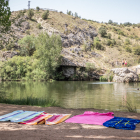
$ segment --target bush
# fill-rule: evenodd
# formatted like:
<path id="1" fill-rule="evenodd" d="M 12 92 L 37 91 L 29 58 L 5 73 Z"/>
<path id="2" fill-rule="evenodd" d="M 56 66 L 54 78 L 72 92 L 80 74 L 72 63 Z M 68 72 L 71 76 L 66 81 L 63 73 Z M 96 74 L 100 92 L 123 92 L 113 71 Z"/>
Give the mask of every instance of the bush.
<path id="1" fill-rule="evenodd" d="M 111 33 L 108 33 L 107 37 L 108 35 L 108 39 L 111 39 L 111 35 L 112 37 Z"/>
<path id="2" fill-rule="evenodd" d="M 108 39 L 106 43 L 106 45 L 111 46 L 112 44 L 111 40 Z"/>
<path id="3" fill-rule="evenodd" d="M 27 15 L 30 20 L 34 15 L 34 12 L 30 9 L 27 11 Z"/>
<path id="4" fill-rule="evenodd" d="M 107 34 L 106 29 L 105 27 L 100 27 L 98 31 L 101 36 L 102 37 L 103 37 Z"/>
<path id="5" fill-rule="evenodd" d="M 28 35 L 26 36 L 20 40 L 19 39 L 18 43 L 20 46 L 20 55 L 25 56 L 32 56 L 35 50 L 35 43 L 34 42 L 35 40 L 33 36 Z"/>
<path id="6" fill-rule="evenodd" d="M 134 54 L 136 55 L 140 55 L 140 46 L 136 46 L 134 49 Z"/>
<path id="7" fill-rule="evenodd" d="M 45 11 L 42 15 L 42 19 L 44 19 L 44 20 L 48 18 L 49 14 L 49 10 Z"/>
<path id="8" fill-rule="evenodd" d="M 129 39 L 125 39 L 124 45 L 125 44 L 126 45 L 130 45 L 131 44 Z"/>
<path id="9" fill-rule="evenodd" d="M 92 71 L 95 69 L 95 64 L 91 63 L 86 63 L 86 70 L 87 72 Z"/>
<path id="10" fill-rule="evenodd" d="M 121 39 L 119 35 L 118 38 L 119 39 Z"/>
<path id="11" fill-rule="evenodd" d="M 27 30 L 24 32 L 28 35 L 30 35 L 30 31 L 28 30 Z"/>
<path id="12" fill-rule="evenodd" d="M 132 51 L 130 47 L 125 47 L 126 52 L 127 52 L 131 53 Z"/>
<path id="13" fill-rule="evenodd" d="M 41 9 L 37 6 L 36 9 L 38 11 Z"/>
<path id="14" fill-rule="evenodd" d="M 40 23 L 38 23 L 37 26 L 38 29 L 42 29 L 42 27 Z"/>
<path id="15" fill-rule="evenodd" d="M 113 46 L 114 45 L 116 45 L 116 42 L 114 38 L 112 41 Z"/>
<path id="16" fill-rule="evenodd" d="M 20 11 L 19 11 L 17 15 L 17 18 L 19 18 L 23 16 L 24 16 L 24 12 Z"/>

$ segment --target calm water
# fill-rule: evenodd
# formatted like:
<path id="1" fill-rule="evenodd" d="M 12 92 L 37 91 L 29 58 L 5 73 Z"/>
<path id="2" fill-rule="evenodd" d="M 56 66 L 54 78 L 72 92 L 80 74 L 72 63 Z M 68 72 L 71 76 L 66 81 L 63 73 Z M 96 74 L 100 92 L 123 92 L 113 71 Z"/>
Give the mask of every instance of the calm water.
<path id="1" fill-rule="evenodd" d="M 126 101 L 137 107 L 139 113 L 140 111 L 140 90 L 137 90 L 137 88 L 140 88 L 140 83 L 131 83 L 127 84 L 121 83 L 96 82 L 74 81 L 57 81 L 52 83 L 44 82 L 2 82 L 0 83 L 0 87 L 4 86 L 4 89 L 5 93 L 0 93 L 1 94 L 6 94 L 3 96 L 5 96 L 11 99 L 21 99 L 29 97 L 33 97 L 43 99 L 54 99 L 61 107 L 68 108 L 94 108 L 98 109 L 115 110 L 123 110 L 125 109 L 119 107 L 122 105 L 126 105 Z"/>

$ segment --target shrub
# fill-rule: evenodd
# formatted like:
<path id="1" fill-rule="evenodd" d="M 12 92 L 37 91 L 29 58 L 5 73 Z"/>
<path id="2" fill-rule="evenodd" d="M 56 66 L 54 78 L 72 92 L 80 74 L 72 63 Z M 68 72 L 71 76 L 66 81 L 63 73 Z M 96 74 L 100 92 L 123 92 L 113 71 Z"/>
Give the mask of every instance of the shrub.
<path id="1" fill-rule="evenodd" d="M 126 52 L 127 52 L 131 53 L 132 51 L 130 47 L 125 47 Z"/>
<path id="2" fill-rule="evenodd" d="M 112 41 L 113 46 L 114 45 L 116 45 L 116 42 L 114 38 Z"/>
<path id="3" fill-rule="evenodd" d="M 106 28 L 102 26 L 103 27 L 100 27 L 98 31 L 101 36 L 102 37 L 103 37 L 107 34 L 106 29 Z"/>
<path id="4" fill-rule="evenodd" d="M 28 35 L 30 35 L 30 31 L 28 30 L 27 30 L 24 32 Z"/>
<path id="5" fill-rule="evenodd" d="M 38 11 L 41 9 L 37 6 L 36 9 Z"/>
<path id="6" fill-rule="evenodd" d="M 35 43 L 34 42 L 35 40 L 33 36 L 28 35 L 26 36 L 20 40 L 19 39 L 18 43 L 20 46 L 20 55 L 25 56 L 32 56 L 35 50 Z"/>
<path id="7" fill-rule="evenodd" d="M 42 29 L 42 27 L 40 23 L 38 23 L 37 26 L 38 29 Z"/>
<path id="8" fill-rule="evenodd" d="M 24 12 L 20 11 L 19 11 L 17 15 L 17 18 L 21 18 L 19 17 L 24 16 Z"/>
<path id="9" fill-rule="evenodd" d="M 107 37 L 108 35 L 108 39 L 111 39 L 111 33 L 108 33 Z"/>
<path id="10" fill-rule="evenodd" d="M 119 35 L 118 38 L 119 39 L 121 39 Z"/>
<path id="11" fill-rule="evenodd" d="M 34 15 L 34 12 L 30 9 L 27 11 L 27 15 L 30 20 Z"/>
<path id="12" fill-rule="evenodd" d="M 140 46 L 136 46 L 134 49 L 134 54 L 136 55 L 140 55 Z"/>
<path id="13" fill-rule="evenodd" d="M 106 43 L 106 45 L 111 46 L 112 43 L 111 40 L 108 39 Z"/>
<path id="14" fill-rule="evenodd" d="M 45 11 L 42 15 L 42 19 L 44 19 L 44 20 L 48 18 L 49 14 L 49 10 Z"/>
<path id="15" fill-rule="evenodd" d="M 129 39 L 125 39 L 125 43 L 123 44 L 127 45 L 130 45 L 131 44 Z"/>
<path id="16" fill-rule="evenodd" d="M 95 69 L 95 64 L 91 63 L 86 63 L 86 71 L 89 71 L 87 72 L 92 71 Z"/>

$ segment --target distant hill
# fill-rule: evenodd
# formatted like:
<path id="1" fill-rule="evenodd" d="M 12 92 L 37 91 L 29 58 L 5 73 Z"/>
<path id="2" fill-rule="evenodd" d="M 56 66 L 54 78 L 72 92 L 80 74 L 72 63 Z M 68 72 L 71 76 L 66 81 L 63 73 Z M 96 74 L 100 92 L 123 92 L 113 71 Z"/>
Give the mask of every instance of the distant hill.
<path id="1" fill-rule="evenodd" d="M 104 23 L 100 23 L 90 20 L 82 19 L 74 17 L 75 16 L 65 14 L 61 12 L 49 11 L 49 15 L 48 19 L 44 20 L 42 18 L 42 14 L 46 11 L 42 10 L 33 10 L 34 15 L 30 21 L 27 15 L 27 10 L 23 10 L 19 11 L 12 12 L 11 19 L 12 23 L 11 30 L 6 34 L 1 34 L 0 43 L 0 56 L 2 60 L 5 60 L 7 56 L 11 52 L 19 52 L 20 47 L 17 42 L 20 39 L 27 35 L 32 35 L 36 36 L 42 32 L 46 32 L 50 35 L 53 33 L 60 35 L 62 39 L 63 44 L 63 48 L 62 52 L 63 60 L 62 65 L 71 65 L 85 67 L 87 63 L 93 63 L 96 68 L 106 69 L 107 70 L 116 67 L 120 67 L 122 59 L 126 59 L 128 62 L 128 66 L 132 66 L 137 65 L 140 61 L 139 57 L 140 51 L 140 30 L 138 26 L 128 25 L 130 26 L 119 25 Z M 99 28 L 103 26 L 107 33 L 103 38 L 99 33 Z"/>

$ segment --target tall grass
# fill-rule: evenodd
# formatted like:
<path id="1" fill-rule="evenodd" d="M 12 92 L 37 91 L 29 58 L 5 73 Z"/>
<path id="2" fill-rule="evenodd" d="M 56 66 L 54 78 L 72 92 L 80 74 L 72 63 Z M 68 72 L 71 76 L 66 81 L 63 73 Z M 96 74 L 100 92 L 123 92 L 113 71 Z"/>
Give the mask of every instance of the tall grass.
<path id="1" fill-rule="evenodd" d="M 130 100 L 126 101 L 123 97 L 123 101 L 125 102 L 125 105 L 120 105 L 120 108 L 124 108 L 125 109 L 129 112 L 137 113 L 137 109 L 136 106 L 132 105 L 131 101 Z"/>
<path id="2" fill-rule="evenodd" d="M 59 106 L 58 103 L 55 103 L 57 102 L 51 99 L 43 99 L 42 97 L 42 99 L 31 97 L 24 98 L 22 99 L 9 99 L 3 96 L 0 96 L 0 103 L 13 104 L 20 105 L 24 105 L 37 106 L 46 107 Z"/>

